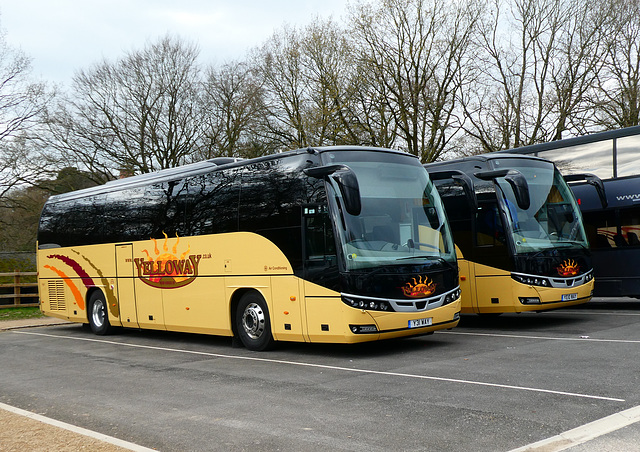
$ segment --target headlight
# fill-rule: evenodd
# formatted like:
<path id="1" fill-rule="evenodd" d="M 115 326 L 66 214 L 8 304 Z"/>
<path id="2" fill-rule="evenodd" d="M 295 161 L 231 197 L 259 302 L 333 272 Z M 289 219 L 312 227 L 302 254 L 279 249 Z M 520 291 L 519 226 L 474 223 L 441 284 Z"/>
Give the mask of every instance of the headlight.
<path id="1" fill-rule="evenodd" d="M 461 289 L 458 287 L 457 289 L 450 293 L 446 295 L 444 300 L 443 305 L 446 305 L 455 302 L 461 295 Z"/>
<path id="2" fill-rule="evenodd" d="M 343 295 L 341 298 L 343 302 L 349 306 L 354 308 L 366 310 L 383 311 L 394 311 L 386 300 L 374 299 L 366 299 L 347 296 Z"/>
<path id="3" fill-rule="evenodd" d="M 529 285 L 547 287 L 551 287 L 549 280 L 543 277 L 530 275 L 525 275 L 511 274 L 512 278 L 520 283 Z"/>

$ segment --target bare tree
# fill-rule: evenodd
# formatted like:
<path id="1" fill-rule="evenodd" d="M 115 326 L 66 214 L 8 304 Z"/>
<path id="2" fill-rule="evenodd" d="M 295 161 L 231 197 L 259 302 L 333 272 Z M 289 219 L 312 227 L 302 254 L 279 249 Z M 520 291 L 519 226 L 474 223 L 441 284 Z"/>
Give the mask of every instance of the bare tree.
<path id="1" fill-rule="evenodd" d="M 615 28 L 611 27 L 601 30 L 601 34 L 607 42 L 607 53 L 604 67 L 596 74 L 597 80 L 592 100 L 594 113 L 590 122 L 600 129 L 612 129 L 640 125 L 640 3 L 636 0 L 629 1 L 617 0 L 611 0 L 611 4 Z"/>
<path id="2" fill-rule="evenodd" d="M 388 147 L 393 146 L 397 137 L 397 128 L 387 107 L 385 86 L 377 83 L 365 65 L 360 64 L 363 52 L 363 43 L 346 29 L 340 27 L 332 20 L 318 22 L 307 27 L 303 43 L 305 56 L 304 65 L 310 75 L 313 85 L 317 87 L 314 92 L 316 122 L 319 126 L 317 141 L 321 144 L 355 144 Z"/>
<path id="3" fill-rule="evenodd" d="M 31 128 L 38 121 L 38 117 L 42 112 L 53 95 L 53 91 L 47 91 L 46 85 L 41 82 L 34 82 L 30 79 L 31 67 L 31 60 L 23 53 L 8 46 L 4 37 L 4 33 L 0 33 L 0 144 L 12 138 Z"/>
<path id="4" fill-rule="evenodd" d="M 262 139 L 259 134 L 261 120 L 266 113 L 263 101 L 263 92 L 260 82 L 246 62 L 234 62 L 223 65 L 220 69 L 210 68 L 204 84 L 204 93 L 206 109 L 204 136 L 205 144 L 202 148 L 202 157 L 209 158 L 220 156 L 241 157 L 245 158 L 261 155 L 272 150 L 267 144 L 267 139 Z"/>
<path id="5" fill-rule="evenodd" d="M 466 92 L 462 102 L 468 122 L 464 129 L 479 141 L 482 151 L 492 151 L 560 139 L 566 131 L 580 131 L 584 112 L 589 109 L 588 94 L 604 61 L 607 47 L 602 34 L 603 28 L 611 32 L 611 15 L 606 5 L 594 0 L 514 0 L 506 4 L 500 0 L 496 0 L 483 19 L 483 32 L 480 36 L 476 78 L 472 88 Z"/>
<path id="6" fill-rule="evenodd" d="M 396 138 L 396 129 L 385 102 L 384 87 L 379 87 L 371 75 L 361 64 L 362 46 L 332 19 L 318 20 L 300 30 L 286 26 L 277 32 L 262 46 L 254 51 L 253 63 L 262 85 L 262 97 L 267 112 L 257 129 L 262 140 L 268 149 L 341 144 L 357 144 L 383 146 L 391 146 Z"/>
<path id="7" fill-rule="evenodd" d="M 104 179 L 113 179 L 121 169 L 131 173 L 144 173 L 182 164 L 190 160 L 190 156 L 199 145 L 202 131 L 202 112 L 199 85 L 200 70 L 197 61 L 199 51 L 195 45 L 167 36 L 139 51 L 129 53 L 115 63 L 104 61 L 88 70 L 81 70 L 75 75 L 71 94 L 50 119 L 52 138 L 48 145 L 58 150 L 58 157 L 66 161 L 64 166 L 81 166 Z"/>
<path id="8" fill-rule="evenodd" d="M 358 67 L 354 64 L 352 50 L 345 32 L 330 19 L 318 21 L 300 30 L 286 26 L 275 34 L 260 48 L 254 52 L 254 65 L 262 81 L 265 103 L 268 113 L 264 121 L 265 140 L 279 142 L 285 148 L 350 143 L 358 143 L 361 139 L 362 129 L 357 122 L 353 104 L 359 92 Z"/>
<path id="9" fill-rule="evenodd" d="M 551 79 L 554 92 L 552 98 L 551 123 L 548 132 L 544 138 L 548 141 L 562 139 L 564 133 L 584 134 L 589 131 L 584 116 L 593 108 L 589 100 L 589 93 L 593 86 L 597 85 L 597 78 L 606 63 L 606 56 L 611 46 L 602 31 L 607 30 L 607 35 L 617 35 L 619 26 L 613 14 L 610 2 L 598 0 L 568 0 L 562 9 L 563 20 L 561 33 L 557 42 L 557 54 L 551 63 Z"/>
<path id="10" fill-rule="evenodd" d="M 349 105 L 349 118 L 352 124 L 350 129 L 358 131 L 357 144 L 367 145 L 390 148 L 395 146 L 398 139 L 399 131 L 388 102 L 389 94 L 385 85 L 377 83 L 375 79 L 372 79 L 366 67 L 356 63 L 354 65 L 356 72 L 353 85 L 354 87 L 353 96 Z M 359 48 L 356 44 L 353 49 L 352 61 L 360 61 Z"/>
<path id="11" fill-rule="evenodd" d="M 515 0 L 503 10 L 503 1 L 496 0 L 483 18 L 479 46 L 480 51 L 476 66 L 478 74 L 473 88 L 466 93 L 463 103 L 470 124 L 464 129 L 480 142 L 483 152 L 516 147 L 536 141 L 541 128 L 549 113 L 549 106 L 547 90 L 553 45 L 558 33 L 560 15 L 555 0 Z"/>
<path id="12" fill-rule="evenodd" d="M 11 191 L 16 187 L 32 179 L 34 173 L 28 163 L 28 152 L 26 149 L 26 137 L 23 135 L 19 137 L 4 138 L 0 143 L 0 208 L 5 207 L 9 207 L 13 205 L 10 195 Z"/>
<path id="13" fill-rule="evenodd" d="M 402 142 L 397 145 L 420 157 L 423 162 L 434 161 L 442 153 L 460 125 L 460 118 L 456 116 L 456 97 L 461 86 L 461 77 L 476 22 L 478 8 L 471 2 L 447 2 L 436 0 L 383 0 L 378 4 L 360 3 L 351 11 L 355 37 L 363 46 L 362 64 L 384 94 L 387 109 L 392 116 Z"/>
<path id="14" fill-rule="evenodd" d="M 314 127 L 314 141 L 316 145 L 356 143 L 359 141 L 359 130 L 352 106 L 357 88 L 357 67 L 353 63 L 351 47 L 344 31 L 331 20 L 323 21 L 319 20 L 306 28 L 302 36 L 302 65 L 308 81 L 308 92 L 311 109 L 308 113 L 313 116 L 311 120 Z"/>
<path id="15" fill-rule="evenodd" d="M 4 32 L 0 32 L 0 205 L 6 205 L 8 201 L 7 195 L 16 185 L 30 181 L 35 174 L 31 166 L 26 166 L 29 162 L 29 133 L 39 124 L 40 118 L 54 94 L 53 90 L 48 89 L 45 83 L 31 81 L 31 61 L 25 54 L 8 46 L 5 37 Z"/>
<path id="16" fill-rule="evenodd" d="M 265 135 L 268 134 L 281 148 L 310 146 L 307 109 L 307 82 L 303 74 L 302 63 L 301 39 L 297 30 L 285 26 L 274 34 L 262 47 L 254 51 L 253 64 L 259 73 L 264 91 L 265 108 L 269 111 L 264 120 Z"/>

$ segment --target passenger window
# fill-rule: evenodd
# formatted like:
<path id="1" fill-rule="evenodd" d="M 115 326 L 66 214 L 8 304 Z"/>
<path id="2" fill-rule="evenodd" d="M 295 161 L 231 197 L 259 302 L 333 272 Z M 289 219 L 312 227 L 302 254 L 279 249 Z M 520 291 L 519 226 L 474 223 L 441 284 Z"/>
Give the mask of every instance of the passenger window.
<path id="1" fill-rule="evenodd" d="M 333 231 L 330 221 L 327 206 L 318 206 L 315 205 L 303 207 L 303 215 L 305 219 L 305 258 L 310 264 L 319 263 L 323 264 L 328 260 L 335 259 L 336 253 Z"/>
<path id="2" fill-rule="evenodd" d="M 504 225 L 496 203 L 484 203 L 479 205 L 478 211 L 476 213 L 476 245 L 481 247 L 494 246 L 504 246 L 506 241 Z"/>
<path id="3" fill-rule="evenodd" d="M 631 247 L 640 247 L 640 214 L 634 209 L 624 209 L 620 210 L 616 210 L 593 213 L 590 212 L 583 215 L 590 245 L 594 249 L 620 248 Z"/>

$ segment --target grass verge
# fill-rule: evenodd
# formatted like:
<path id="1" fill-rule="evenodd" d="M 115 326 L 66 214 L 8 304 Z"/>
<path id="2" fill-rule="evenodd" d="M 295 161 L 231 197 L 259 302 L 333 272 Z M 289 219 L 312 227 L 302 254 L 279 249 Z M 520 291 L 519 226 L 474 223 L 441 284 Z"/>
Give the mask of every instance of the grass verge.
<path id="1" fill-rule="evenodd" d="M 5 320 L 13 320 L 35 318 L 40 318 L 44 316 L 38 307 L 21 307 L 17 308 L 4 308 L 0 309 L 0 321 Z"/>

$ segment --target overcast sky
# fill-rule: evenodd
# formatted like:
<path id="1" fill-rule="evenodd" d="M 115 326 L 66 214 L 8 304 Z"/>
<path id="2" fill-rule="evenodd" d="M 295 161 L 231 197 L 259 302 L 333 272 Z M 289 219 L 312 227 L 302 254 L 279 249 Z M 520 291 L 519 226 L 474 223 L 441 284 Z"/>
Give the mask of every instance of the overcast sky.
<path id="1" fill-rule="evenodd" d="M 121 57 L 125 52 L 142 49 L 149 42 L 153 42 L 169 33 L 198 44 L 201 50 L 200 61 L 204 64 L 217 64 L 244 57 L 249 49 L 261 44 L 284 24 L 303 26 L 309 23 L 317 16 L 341 20 L 346 12 L 347 0 L 129 0 L 0 0 L 0 25 L 10 46 L 19 48 L 32 59 L 33 75 L 46 81 L 68 85 L 75 71 L 89 66 L 106 58 L 111 61 Z"/>

